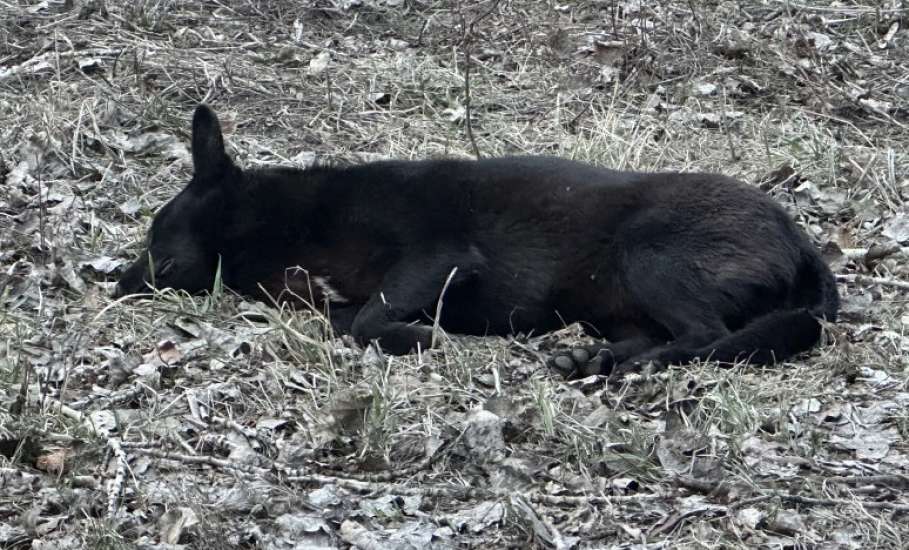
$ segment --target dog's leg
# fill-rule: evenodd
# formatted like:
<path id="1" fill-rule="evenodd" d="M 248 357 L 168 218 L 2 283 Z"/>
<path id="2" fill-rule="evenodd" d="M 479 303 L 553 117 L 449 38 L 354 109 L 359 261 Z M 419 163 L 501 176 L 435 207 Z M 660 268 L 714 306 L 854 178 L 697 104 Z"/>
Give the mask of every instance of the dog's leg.
<path id="1" fill-rule="evenodd" d="M 457 268 L 449 286 L 455 287 L 477 277 L 482 260 L 476 252 L 444 252 L 412 254 L 395 264 L 386 274 L 382 283 L 381 291 L 372 296 L 357 314 L 352 323 L 351 333 L 361 345 L 377 339 L 382 349 L 392 354 L 405 354 L 418 348 L 427 349 L 431 346 L 432 327 L 412 322 L 424 312 L 432 314 L 448 277 Z"/>
<path id="2" fill-rule="evenodd" d="M 729 334 L 721 312 L 723 301 L 720 289 L 712 288 L 702 274 L 696 262 L 678 251 L 673 254 L 640 245 L 625 258 L 623 264 L 625 290 L 629 299 L 627 315 L 638 315 L 648 321 L 644 325 L 654 327 L 648 334 L 611 344 L 601 344 L 560 354 L 551 360 L 550 365 L 569 376 L 631 372 L 651 361 L 659 364 L 688 362 L 695 357 L 694 351 Z"/>

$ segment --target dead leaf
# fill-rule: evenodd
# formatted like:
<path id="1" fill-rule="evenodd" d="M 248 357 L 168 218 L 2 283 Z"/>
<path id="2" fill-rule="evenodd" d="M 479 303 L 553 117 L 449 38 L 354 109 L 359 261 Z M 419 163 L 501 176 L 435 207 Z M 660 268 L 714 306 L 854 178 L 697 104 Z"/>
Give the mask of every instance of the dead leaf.
<path id="1" fill-rule="evenodd" d="M 889 45 L 893 38 L 896 34 L 900 27 L 900 21 L 894 21 L 889 27 L 887 31 L 881 39 L 876 44 L 879 49 L 886 49 Z"/>
<path id="2" fill-rule="evenodd" d="M 166 544 L 170 544 L 174 545 L 178 543 L 185 529 L 189 528 L 198 524 L 199 520 L 195 512 L 190 507 L 179 507 L 170 509 L 161 516 L 158 521 L 159 534 L 162 542 Z"/>
<path id="3" fill-rule="evenodd" d="M 391 98 L 390 94 L 383 92 L 372 92 L 368 94 L 369 100 L 378 105 L 389 105 Z"/>
<path id="4" fill-rule="evenodd" d="M 793 536 L 799 534 L 803 534 L 806 530 L 806 525 L 800 513 L 790 509 L 784 509 L 778 511 L 775 517 L 767 521 L 766 526 L 768 530 L 783 534 L 789 536 Z"/>
<path id="5" fill-rule="evenodd" d="M 689 474 L 697 455 L 706 449 L 709 445 L 709 441 L 703 434 L 690 430 L 681 430 L 671 433 L 664 433 L 659 439 L 656 446 L 656 453 L 661 465 L 667 472 L 677 475 L 685 475 Z"/>
<path id="6" fill-rule="evenodd" d="M 50 450 L 50 451 L 37 457 L 35 464 L 36 468 L 54 475 L 61 475 L 66 469 L 67 464 L 66 460 L 70 450 L 63 448 Z"/>
<path id="7" fill-rule="evenodd" d="M 315 533 L 322 533 L 329 534 L 333 531 L 324 518 L 318 515 L 303 513 L 288 513 L 279 516 L 273 520 L 275 524 L 285 536 L 296 539 Z"/>
<path id="8" fill-rule="evenodd" d="M 593 55 L 597 62 L 605 66 L 613 66 L 618 65 L 623 61 L 625 54 L 625 43 L 620 41 L 607 41 L 595 40 L 593 43 Z"/>
<path id="9" fill-rule="evenodd" d="M 55 264 L 55 281 L 59 284 L 63 284 L 67 287 L 79 293 L 84 293 L 86 286 L 84 281 L 77 274 L 72 262 L 69 259 L 59 258 Z"/>
<path id="10" fill-rule="evenodd" d="M 165 340 L 158 343 L 156 350 L 157 352 L 157 358 L 167 365 L 171 365 L 181 360 L 182 359 L 182 355 L 176 344 L 170 340 Z"/>
<path id="11" fill-rule="evenodd" d="M 118 206 L 118 210 L 123 214 L 131 217 L 136 215 L 143 207 L 139 200 L 134 198 L 131 198 L 126 201 L 122 203 Z"/>
<path id="12" fill-rule="evenodd" d="M 479 463 L 493 463 L 501 461 L 505 456 L 505 443 L 503 433 L 504 422 L 502 418 L 485 409 L 478 409 L 469 416 L 464 431 L 463 441 L 466 449 L 472 458 Z"/>
<path id="13" fill-rule="evenodd" d="M 860 98 L 858 101 L 862 106 L 869 110 L 880 114 L 887 115 L 894 109 L 893 103 L 885 101 L 868 98 Z"/>
<path id="14" fill-rule="evenodd" d="M 621 477 L 611 479 L 609 485 L 621 494 L 632 493 L 636 492 L 640 488 L 640 484 L 635 478 Z"/>
<path id="15" fill-rule="evenodd" d="M 100 58 L 96 57 L 86 58 L 77 60 L 77 64 L 80 70 L 85 73 L 90 73 L 98 71 L 102 69 L 104 65 L 104 61 Z"/>
<path id="16" fill-rule="evenodd" d="M 866 429 L 856 425 L 851 427 L 852 435 L 843 435 L 835 434 L 831 436 L 829 442 L 834 447 L 853 451 L 857 459 L 873 461 L 879 461 L 888 455 L 892 444 L 902 440 L 898 431 L 895 427 L 872 429 Z"/>
<path id="17" fill-rule="evenodd" d="M 383 519 L 399 519 L 404 514 L 414 515 L 419 509 L 422 502 L 422 497 L 418 495 L 399 496 L 397 495 L 385 495 L 375 498 L 365 499 L 361 499 L 359 503 L 359 507 L 362 512 L 368 516 Z"/>
<path id="18" fill-rule="evenodd" d="M 833 47 L 834 43 L 833 39 L 829 36 L 825 34 L 814 32 L 806 32 L 806 37 L 809 41 L 818 51 L 822 51 L 830 49 Z"/>
<path id="19" fill-rule="evenodd" d="M 793 190 L 793 193 L 802 205 L 817 207 L 824 215 L 834 216 L 840 213 L 848 204 L 846 193 L 837 189 L 828 188 L 820 189 L 811 182 L 805 181 Z"/>
<path id="20" fill-rule="evenodd" d="M 48 155 L 53 143 L 44 132 L 38 132 L 29 135 L 27 139 L 22 142 L 14 158 L 18 157 L 19 161 L 15 163 L 6 175 L 6 184 L 10 186 L 29 187 L 34 183 L 39 171 L 46 172 L 53 155 Z M 2 77 L 2 69 L 0 69 L 0 77 Z"/>
<path id="21" fill-rule="evenodd" d="M 501 523 L 504 520 L 506 511 L 504 504 L 500 502 L 488 501 L 484 501 L 474 506 L 443 517 L 443 521 L 450 526 L 457 532 L 461 532 L 466 530 L 472 533 L 480 533 L 492 525 Z"/>
<path id="22" fill-rule="evenodd" d="M 580 540 L 578 537 L 565 537 L 542 517 L 538 512 L 527 500 L 524 496 L 518 494 L 511 497 L 510 500 L 513 510 L 516 510 L 526 523 L 529 523 L 538 544 L 547 548 L 554 548 L 558 550 L 568 550 L 576 547 Z"/>
<path id="23" fill-rule="evenodd" d="M 119 270 L 124 265 L 128 263 L 125 259 L 108 256 L 100 256 L 79 263 L 80 271 L 89 268 L 99 273 L 107 275 Z"/>
<path id="24" fill-rule="evenodd" d="M 694 88 L 697 93 L 702 96 L 707 96 L 715 94 L 718 88 L 716 84 L 706 82 L 695 83 Z"/>
<path id="25" fill-rule="evenodd" d="M 70 519 L 70 516 L 66 515 L 57 515 L 59 516 L 47 517 L 42 517 L 43 521 L 39 522 L 35 527 L 35 533 L 43 537 L 51 533 L 57 529 L 62 521 Z"/>
<path id="26" fill-rule="evenodd" d="M 740 509 L 735 516 L 737 523 L 751 530 L 757 529 L 765 517 L 765 513 L 756 508 L 749 507 Z"/>
<path id="27" fill-rule="evenodd" d="M 787 190 L 791 189 L 801 182 L 802 178 L 798 173 L 791 165 L 787 163 L 780 166 L 765 176 L 758 186 L 765 191 L 779 186 Z"/>
<path id="28" fill-rule="evenodd" d="M 117 129 L 108 130 L 101 139 L 109 147 L 120 150 L 126 153 L 137 155 L 146 155 L 157 154 L 166 159 L 179 159 L 189 163 L 190 154 L 186 145 L 179 140 L 176 136 L 162 132 L 127 133 Z"/>
<path id="29" fill-rule="evenodd" d="M 901 244 L 909 242 L 909 213 L 904 212 L 900 212 L 895 215 L 885 222 L 882 232 L 883 235 Z"/>
<path id="30" fill-rule="evenodd" d="M 396 526 L 394 530 L 380 529 L 374 531 L 355 521 L 346 520 L 341 524 L 338 534 L 343 541 L 358 549 L 365 550 L 407 550 L 425 548 L 450 548 L 450 545 L 434 539 L 442 534 L 440 530 L 430 522 L 424 520 L 410 521 Z"/>
<path id="31" fill-rule="evenodd" d="M 809 398 L 801 400 L 792 407 L 790 413 L 799 418 L 806 416 L 811 413 L 815 413 L 821 410 L 821 402 L 815 398 Z"/>
<path id="32" fill-rule="evenodd" d="M 364 428 L 367 414 L 373 403 L 373 394 L 365 388 L 350 388 L 336 393 L 327 409 L 328 416 L 319 423 L 313 434 L 319 446 L 323 446 L 331 442 L 339 440 L 343 437 L 354 435 Z"/>
<path id="33" fill-rule="evenodd" d="M 342 494 L 336 485 L 326 485 L 308 493 L 307 497 L 308 503 L 319 509 L 326 509 L 342 502 Z"/>
<path id="34" fill-rule="evenodd" d="M 322 51 L 315 56 L 310 60 L 308 70 L 310 75 L 315 76 L 319 75 L 327 69 L 331 60 L 330 52 L 326 51 Z"/>
<path id="35" fill-rule="evenodd" d="M 443 114 L 447 117 L 448 121 L 452 123 L 459 123 L 463 121 L 466 117 L 466 108 L 455 100 L 453 103 L 453 105 L 443 110 Z"/>

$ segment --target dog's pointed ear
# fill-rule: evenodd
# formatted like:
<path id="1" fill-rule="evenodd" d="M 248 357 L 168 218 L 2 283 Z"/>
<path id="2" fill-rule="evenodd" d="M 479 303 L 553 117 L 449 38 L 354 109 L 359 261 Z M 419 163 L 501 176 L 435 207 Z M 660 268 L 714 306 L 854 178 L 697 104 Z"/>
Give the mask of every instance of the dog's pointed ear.
<path id="1" fill-rule="evenodd" d="M 218 179 L 232 164 L 226 153 L 220 124 L 214 112 L 204 104 L 199 104 L 194 113 L 192 127 L 192 155 L 195 175 L 198 179 L 204 181 Z"/>

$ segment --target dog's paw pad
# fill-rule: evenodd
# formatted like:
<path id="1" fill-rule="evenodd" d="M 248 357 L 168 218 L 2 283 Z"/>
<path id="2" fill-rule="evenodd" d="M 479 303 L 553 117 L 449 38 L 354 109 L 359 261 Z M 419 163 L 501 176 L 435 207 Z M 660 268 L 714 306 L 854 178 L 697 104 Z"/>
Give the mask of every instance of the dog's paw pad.
<path id="1" fill-rule="evenodd" d="M 584 348 L 577 348 L 570 351 L 556 353 L 548 362 L 549 367 L 556 371 L 567 379 L 574 379 L 602 373 L 602 356 L 592 354 Z"/>
<path id="2" fill-rule="evenodd" d="M 576 364 L 584 364 L 590 361 L 591 355 L 586 349 L 582 348 L 577 348 L 570 351 L 571 357 Z"/>

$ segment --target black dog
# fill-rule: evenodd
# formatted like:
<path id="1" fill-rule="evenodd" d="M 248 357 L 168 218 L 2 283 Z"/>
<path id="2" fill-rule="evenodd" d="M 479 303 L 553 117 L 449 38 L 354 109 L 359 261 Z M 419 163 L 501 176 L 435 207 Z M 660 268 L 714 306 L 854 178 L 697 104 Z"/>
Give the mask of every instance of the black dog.
<path id="1" fill-rule="evenodd" d="M 756 189 L 720 175 L 618 172 L 557 158 L 517 157 L 482 160 L 387 161 L 347 167 L 240 169 L 227 157 L 217 117 L 202 105 L 194 112 L 192 150 L 195 173 L 189 184 L 154 217 L 145 254 L 123 274 L 117 289 L 120 295 L 145 291 L 149 284 L 195 292 L 211 289 L 219 268 L 225 285 L 239 292 L 329 306 L 337 326 L 363 343 L 376 339 L 387 352 L 401 354 L 431 345 L 431 323 L 447 280 L 439 324 L 449 332 L 480 335 L 552 330 L 578 320 L 610 343 L 557 355 L 551 364 L 567 375 L 628 371 L 643 363 L 686 363 L 696 358 L 768 364 L 813 347 L 820 337 L 819 317 L 836 320 L 838 297 L 833 276 L 801 230 L 776 203 Z"/>

